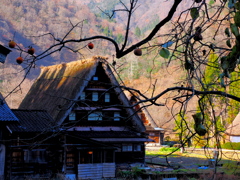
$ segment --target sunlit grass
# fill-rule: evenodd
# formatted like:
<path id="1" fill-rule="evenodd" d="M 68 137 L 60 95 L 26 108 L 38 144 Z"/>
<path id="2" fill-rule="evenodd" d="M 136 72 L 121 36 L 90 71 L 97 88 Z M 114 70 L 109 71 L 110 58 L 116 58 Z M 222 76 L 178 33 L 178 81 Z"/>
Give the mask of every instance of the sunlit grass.
<path id="1" fill-rule="evenodd" d="M 201 153 L 197 153 L 187 152 L 181 153 L 179 150 L 173 153 L 172 152 L 177 148 L 166 148 L 162 149 L 162 148 L 158 151 L 146 151 L 146 156 L 159 156 L 159 158 L 164 158 L 165 156 L 174 157 L 190 157 L 202 159 L 212 159 L 213 157 L 213 153 L 210 151 L 205 151 Z M 234 153 L 229 155 L 229 154 L 220 153 L 219 155 L 219 159 L 224 160 L 240 161 L 240 154 L 238 153 Z"/>
<path id="2" fill-rule="evenodd" d="M 159 156 L 159 158 L 165 158 L 165 156 L 172 157 L 193 157 L 203 159 L 209 159 L 209 156 L 203 155 L 203 154 L 187 153 L 182 153 L 178 151 L 171 154 L 172 151 L 146 151 L 146 156 Z"/>
<path id="3" fill-rule="evenodd" d="M 214 165 L 211 163 L 214 155 L 213 149 L 205 149 L 192 151 L 181 153 L 180 150 L 176 151 L 175 152 L 176 148 L 163 147 L 165 148 L 159 148 L 159 150 L 146 150 L 146 161 L 149 165 L 154 167 L 158 165 L 158 166 L 163 167 L 168 167 L 169 165 L 174 169 L 169 171 L 156 171 L 156 174 L 183 174 L 185 173 L 189 175 L 192 174 L 197 174 L 201 177 L 204 177 L 206 179 L 212 178 L 215 172 L 220 178 L 220 176 L 224 179 L 232 179 L 240 179 L 240 172 L 239 163 L 240 152 L 234 151 L 227 151 L 219 152 L 219 157 L 215 160 L 216 164 L 215 169 L 210 165 Z M 169 157 L 170 158 L 166 158 L 166 156 Z"/>

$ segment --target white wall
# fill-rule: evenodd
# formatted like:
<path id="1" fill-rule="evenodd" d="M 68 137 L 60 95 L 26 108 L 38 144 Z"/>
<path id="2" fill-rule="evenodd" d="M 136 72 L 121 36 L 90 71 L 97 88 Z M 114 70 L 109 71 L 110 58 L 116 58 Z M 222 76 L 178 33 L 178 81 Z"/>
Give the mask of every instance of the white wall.
<path id="1" fill-rule="evenodd" d="M 233 142 L 240 142 L 240 136 L 230 136 L 230 141 Z"/>

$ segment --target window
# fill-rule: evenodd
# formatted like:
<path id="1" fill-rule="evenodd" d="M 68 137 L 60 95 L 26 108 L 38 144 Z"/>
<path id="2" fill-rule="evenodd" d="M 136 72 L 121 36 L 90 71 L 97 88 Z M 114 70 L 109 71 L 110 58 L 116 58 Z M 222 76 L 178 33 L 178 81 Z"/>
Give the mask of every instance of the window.
<path id="1" fill-rule="evenodd" d="M 83 91 L 80 97 L 80 100 L 85 100 L 86 96 L 86 93 L 84 92 Z"/>
<path id="2" fill-rule="evenodd" d="M 114 112 L 114 121 L 120 121 L 120 112 Z"/>
<path id="3" fill-rule="evenodd" d="M 98 101 L 98 92 L 93 92 L 92 95 L 92 101 Z"/>
<path id="4" fill-rule="evenodd" d="M 89 121 L 93 121 L 102 120 L 102 112 L 94 112 L 88 115 L 88 119 Z"/>
<path id="5" fill-rule="evenodd" d="M 98 77 L 96 76 L 94 76 L 93 79 L 94 81 L 98 81 Z"/>
<path id="6" fill-rule="evenodd" d="M 110 93 L 105 93 L 105 102 L 110 102 Z"/>
<path id="7" fill-rule="evenodd" d="M 33 150 L 32 151 L 32 157 L 31 161 L 34 162 L 40 162 L 38 163 L 42 162 L 46 162 L 45 156 L 46 158 L 46 153 L 45 149 L 35 149 Z"/>
<path id="8" fill-rule="evenodd" d="M 137 144 L 134 144 L 133 147 L 133 151 L 141 151 L 141 145 Z"/>
<path id="9" fill-rule="evenodd" d="M 20 150 L 13 150 L 12 155 L 12 161 L 13 163 L 17 163 L 22 162 L 22 151 Z"/>
<path id="10" fill-rule="evenodd" d="M 122 151 L 126 151 L 124 152 L 128 151 L 132 151 L 132 145 L 130 144 L 124 144 L 126 145 L 122 145 Z"/>
<path id="11" fill-rule="evenodd" d="M 31 154 L 30 150 L 24 149 L 24 161 L 25 163 L 29 163 L 31 159 L 30 154 L 31 156 Z"/>
<path id="12" fill-rule="evenodd" d="M 66 152 L 66 164 L 67 168 L 74 168 L 74 162 L 75 160 L 74 153 L 70 152 Z"/>
<path id="13" fill-rule="evenodd" d="M 73 110 L 69 115 L 69 120 L 76 120 L 76 114 Z"/>
<path id="14" fill-rule="evenodd" d="M 44 149 L 35 149 L 31 150 L 25 149 L 24 152 L 24 161 L 25 163 L 36 162 L 41 163 L 46 162 L 46 150 Z"/>

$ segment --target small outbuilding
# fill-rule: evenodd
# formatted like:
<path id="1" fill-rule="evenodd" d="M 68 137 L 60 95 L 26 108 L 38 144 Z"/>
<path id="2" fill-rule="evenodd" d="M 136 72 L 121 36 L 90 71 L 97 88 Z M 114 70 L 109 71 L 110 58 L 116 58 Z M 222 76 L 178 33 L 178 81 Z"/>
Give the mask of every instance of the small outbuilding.
<path id="1" fill-rule="evenodd" d="M 233 121 L 232 124 L 230 124 L 225 132 L 229 137 L 229 140 L 232 142 L 240 142 L 240 112 Z"/>
<path id="2" fill-rule="evenodd" d="M 4 177 L 5 173 L 5 166 L 6 148 L 6 144 L 4 143 L 6 139 L 6 132 L 8 132 L 7 127 L 9 124 L 13 123 L 17 123 L 19 120 L 11 110 L 8 106 L 6 102 L 5 102 L 3 97 L 0 92 L 0 179 Z"/>

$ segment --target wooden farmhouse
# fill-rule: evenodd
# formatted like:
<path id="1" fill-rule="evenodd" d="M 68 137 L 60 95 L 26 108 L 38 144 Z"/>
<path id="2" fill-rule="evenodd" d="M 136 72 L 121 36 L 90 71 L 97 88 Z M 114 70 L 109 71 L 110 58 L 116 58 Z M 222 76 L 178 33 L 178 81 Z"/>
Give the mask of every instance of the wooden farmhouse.
<path id="1" fill-rule="evenodd" d="M 4 100 L 0 92 L 0 179 L 4 179 L 5 173 L 6 152 L 6 136 L 7 136 L 9 132 L 7 128 L 7 124 L 8 125 L 12 123 L 17 123 L 19 120 L 11 110 L 8 106 Z"/>
<path id="2" fill-rule="evenodd" d="M 55 155 L 59 152 L 54 149 L 59 145 L 56 141 L 57 138 L 54 135 L 58 132 L 55 128 L 52 123 L 53 120 L 49 114 L 44 110 L 21 110 L 17 109 L 12 111 L 19 120 L 16 122 L 10 123 L 6 125 L 5 140 L 6 152 L 5 157 L 5 179 L 17 179 L 22 178 L 28 176 L 37 175 L 37 176 L 49 174 L 56 169 L 55 162 L 52 162 L 52 159 L 56 159 Z"/>
<path id="3" fill-rule="evenodd" d="M 87 179 L 108 178 L 115 177 L 117 167 L 124 165 L 138 164 L 143 166 L 145 162 L 145 148 L 144 143 L 150 140 L 145 133 L 145 127 L 137 113 L 132 107 L 124 92 L 120 86 L 105 58 L 101 57 L 94 57 L 91 59 L 83 60 L 41 68 L 41 73 L 20 105 L 19 109 L 36 110 L 46 110 L 54 120 L 49 125 L 59 133 L 52 135 L 59 138 L 49 146 L 51 146 L 56 142 L 55 150 L 58 156 L 56 162 L 58 165 L 56 171 L 65 174 L 68 178 L 72 177 L 80 179 Z"/>
<path id="4" fill-rule="evenodd" d="M 225 132 L 228 135 L 230 143 L 231 142 L 240 142 L 240 112 L 235 118 L 232 123 L 232 124 L 229 125 Z"/>

